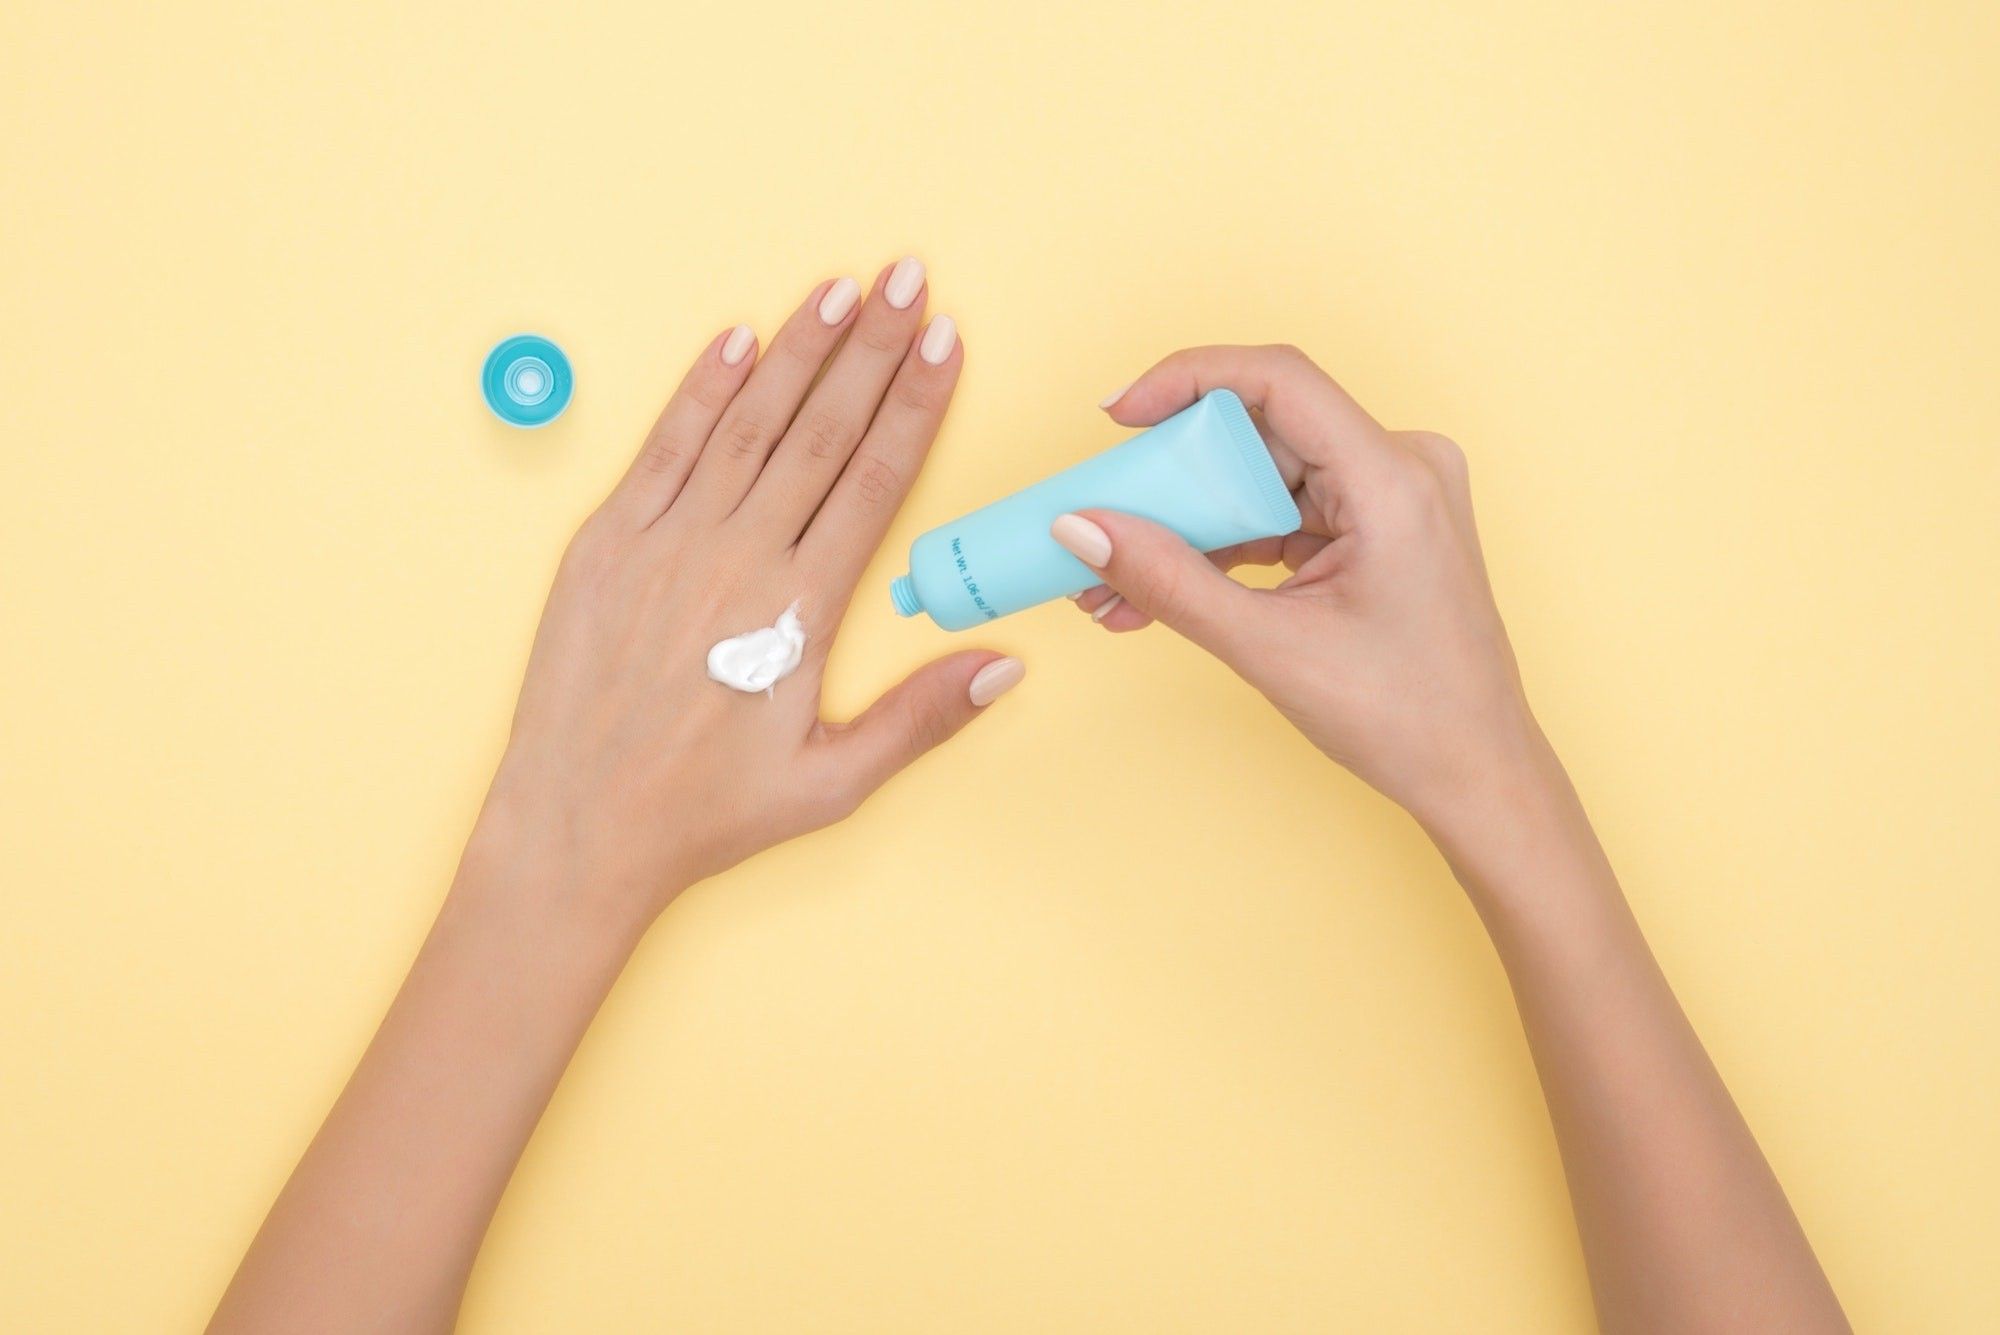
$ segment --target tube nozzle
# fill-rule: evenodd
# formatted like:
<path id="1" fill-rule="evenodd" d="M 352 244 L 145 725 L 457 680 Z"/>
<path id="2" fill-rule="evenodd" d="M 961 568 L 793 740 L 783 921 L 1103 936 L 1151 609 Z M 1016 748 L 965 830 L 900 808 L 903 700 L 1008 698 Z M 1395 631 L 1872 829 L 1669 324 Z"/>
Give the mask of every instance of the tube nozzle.
<path id="1" fill-rule="evenodd" d="M 915 616 L 924 610 L 915 588 L 910 574 L 905 574 L 894 579 L 890 587 L 890 596 L 895 609 L 900 616 L 907 617 Z"/>

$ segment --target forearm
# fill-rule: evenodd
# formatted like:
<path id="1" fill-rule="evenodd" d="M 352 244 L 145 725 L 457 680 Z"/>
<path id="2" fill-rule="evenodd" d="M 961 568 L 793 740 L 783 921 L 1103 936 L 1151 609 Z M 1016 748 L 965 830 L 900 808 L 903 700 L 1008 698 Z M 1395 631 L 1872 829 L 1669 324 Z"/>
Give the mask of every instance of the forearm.
<path id="1" fill-rule="evenodd" d="M 472 1261 L 512 1169 L 593 1016 L 618 975 L 637 935 L 577 912 L 557 870 L 534 870 L 511 855 L 507 840 L 488 827 L 479 833 L 413 968 L 355 1073 L 271 1211 L 214 1318 L 215 1331 L 406 1331 L 450 1329 Z"/>
<path id="2" fill-rule="evenodd" d="M 1022 664 L 987 650 L 961 650 L 920 669 L 850 722 L 821 717 L 821 674 L 843 612 L 938 429 L 964 358 L 954 321 L 941 314 L 925 325 L 925 266 L 907 256 L 884 269 L 866 299 L 852 277 L 820 281 L 760 355 L 754 331 L 741 324 L 709 340 L 658 418 L 623 480 L 581 526 L 562 557 L 528 660 L 505 757 L 449 901 L 368 1053 L 256 1239 L 214 1322 L 217 1329 L 409 1330 L 447 1328 L 487 1224 L 514 1166 L 577 1044 L 643 930 L 684 887 L 777 843 L 838 820 L 893 774 L 968 724 L 1023 675 Z M 730 690 L 707 670 L 712 646 L 787 619 L 805 640 L 761 692 Z"/>
<path id="3" fill-rule="evenodd" d="M 1510 980 L 1554 1124 L 1601 1321 L 1610 1330 L 1846 1330 L 1846 1323 L 1784 1194 L 1668 985 L 1556 757 L 1535 732 L 1512 773 L 1480 806 L 1433 830 L 1487 926 Z"/>

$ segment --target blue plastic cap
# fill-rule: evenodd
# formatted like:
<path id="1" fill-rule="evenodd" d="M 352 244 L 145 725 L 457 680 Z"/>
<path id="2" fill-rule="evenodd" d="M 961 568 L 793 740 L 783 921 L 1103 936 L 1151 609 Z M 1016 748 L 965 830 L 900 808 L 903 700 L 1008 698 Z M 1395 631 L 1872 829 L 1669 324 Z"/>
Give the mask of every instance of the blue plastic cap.
<path id="1" fill-rule="evenodd" d="M 906 574 L 893 579 L 890 588 L 890 597 L 897 613 L 904 617 L 912 617 L 922 612 L 923 608 L 910 575 Z"/>
<path id="2" fill-rule="evenodd" d="M 522 428 L 540 427 L 557 418 L 568 406 L 573 393 L 573 373 L 568 358 L 554 342 L 535 334 L 518 334 L 502 340 L 488 354 L 481 372 L 481 390 L 487 406 L 504 422 Z"/>

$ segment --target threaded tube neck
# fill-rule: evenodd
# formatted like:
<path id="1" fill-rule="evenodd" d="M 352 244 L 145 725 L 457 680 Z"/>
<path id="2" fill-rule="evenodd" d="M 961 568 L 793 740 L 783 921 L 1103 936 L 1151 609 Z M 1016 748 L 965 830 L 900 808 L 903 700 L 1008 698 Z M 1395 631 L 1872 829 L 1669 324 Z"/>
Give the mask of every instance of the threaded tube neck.
<path id="1" fill-rule="evenodd" d="M 890 597 L 897 613 L 904 617 L 913 617 L 924 610 L 910 575 L 906 574 L 893 579 L 890 588 Z"/>

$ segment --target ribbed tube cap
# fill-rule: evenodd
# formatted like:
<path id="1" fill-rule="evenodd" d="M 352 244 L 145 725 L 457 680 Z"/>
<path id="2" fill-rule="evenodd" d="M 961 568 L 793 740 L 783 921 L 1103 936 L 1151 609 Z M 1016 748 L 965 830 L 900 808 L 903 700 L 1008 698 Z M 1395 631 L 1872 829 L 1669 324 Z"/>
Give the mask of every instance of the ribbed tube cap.
<path id="1" fill-rule="evenodd" d="M 481 390 L 487 406 L 503 421 L 515 427 L 531 428 L 543 426 L 559 416 L 569 404 L 575 383 L 569 359 L 555 343 L 539 335 L 521 333 L 502 340 L 489 352 L 481 371 Z"/>
<path id="2" fill-rule="evenodd" d="M 893 579 L 890 588 L 890 597 L 897 613 L 904 617 L 912 617 L 922 612 L 923 608 L 910 575 L 906 574 Z"/>

